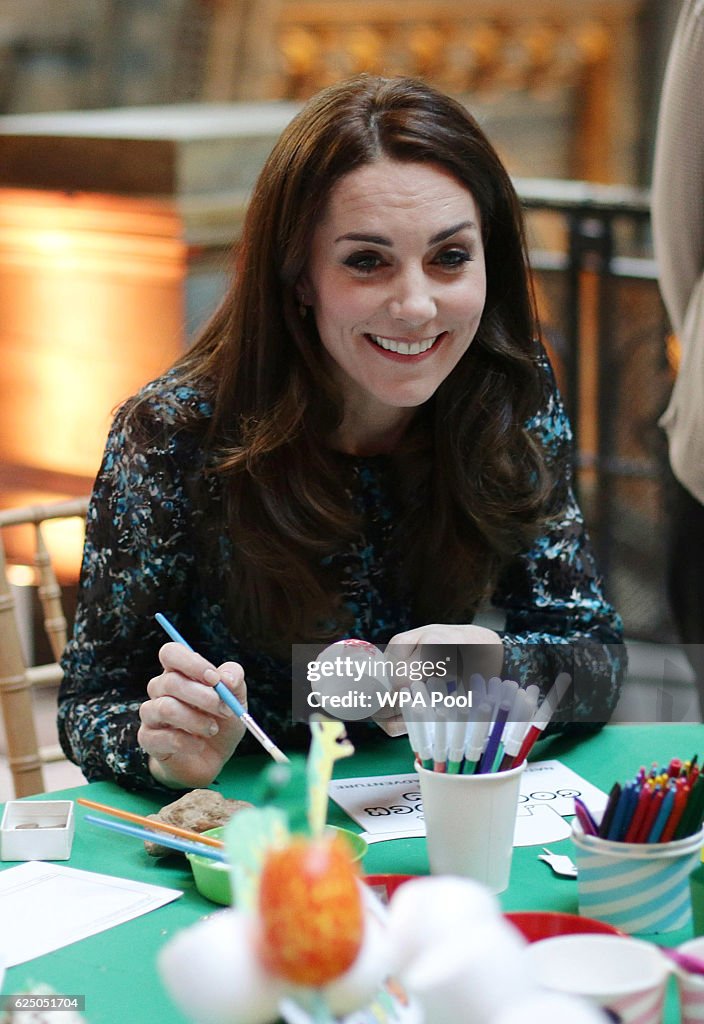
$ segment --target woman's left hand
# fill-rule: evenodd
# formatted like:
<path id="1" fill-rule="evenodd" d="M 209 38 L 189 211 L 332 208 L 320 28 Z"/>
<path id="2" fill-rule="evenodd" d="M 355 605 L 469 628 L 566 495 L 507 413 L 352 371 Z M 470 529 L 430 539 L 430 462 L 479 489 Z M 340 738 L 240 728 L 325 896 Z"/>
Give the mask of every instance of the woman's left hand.
<path id="1" fill-rule="evenodd" d="M 474 625 L 429 624 L 394 635 L 389 642 L 385 652 L 386 658 L 396 663 L 405 662 L 441 663 L 457 667 L 457 647 L 471 646 L 482 649 L 474 651 L 471 666 L 464 665 L 462 673 L 465 683 L 472 672 L 478 672 L 486 678 L 500 673 L 503 662 L 503 646 L 500 636 L 494 631 L 485 627 Z M 402 716 L 387 711 L 373 717 L 388 735 L 395 736 L 404 734 L 406 729 Z M 403 679 L 413 678 L 408 672 L 405 676 L 397 670 L 394 674 L 395 690 L 403 687 Z"/>

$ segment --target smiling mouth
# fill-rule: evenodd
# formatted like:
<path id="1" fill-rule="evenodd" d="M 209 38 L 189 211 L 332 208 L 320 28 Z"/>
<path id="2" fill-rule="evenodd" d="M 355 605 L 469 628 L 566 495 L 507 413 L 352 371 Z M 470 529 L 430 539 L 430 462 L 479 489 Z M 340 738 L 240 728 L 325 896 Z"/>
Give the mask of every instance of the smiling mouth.
<path id="1" fill-rule="evenodd" d="M 432 349 L 445 332 L 431 338 L 413 342 L 400 341 L 371 334 L 366 335 L 376 346 L 392 353 L 404 356 L 414 356 L 422 354 Z"/>

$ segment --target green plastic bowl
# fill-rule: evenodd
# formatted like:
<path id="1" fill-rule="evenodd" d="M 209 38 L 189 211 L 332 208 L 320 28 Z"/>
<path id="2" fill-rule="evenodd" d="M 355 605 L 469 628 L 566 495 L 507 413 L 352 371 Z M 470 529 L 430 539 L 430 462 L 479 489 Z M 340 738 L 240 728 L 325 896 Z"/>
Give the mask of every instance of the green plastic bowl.
<path id="1" fill-rule="evenodd" d="M 230 874 L 228 865 L 197 854 L 187 853 L 186 855 L 191 867 L 197 891 L 204 897 L 212 902 L 227 906 L 233 903 Z M 349 845 L 354 862 L 360 861 L 368 849 L 368 844 L 359 834 L 347 829 L 328 825 L 327 831 L 339 833 Z M 203 835 L 221 838 L 225 828 L 221 826 L 207 831 Z"/>
<path id="2" fill-rule="evenodd" d="M 191 867 L 197 891 L 207 899 L 213 902 L 227 906 L 232 905 L 232 893 L 229 870 L 229 865 L 198 854 L 188 853 L 186 855 Z M 221 838 L 225 828 L 221 826 L 206 831 L 202 834 L 216 838 Z"/>
<path id="3" fill-rule="evenodd" d="M 368 850 L 368 843 L 360 834 L 348 829 L 332 825 L 326 825 L 327 831 L 339 834 L 348 844 L 352 857 L 353 862 L 358 862 L 364 857 Z"/>

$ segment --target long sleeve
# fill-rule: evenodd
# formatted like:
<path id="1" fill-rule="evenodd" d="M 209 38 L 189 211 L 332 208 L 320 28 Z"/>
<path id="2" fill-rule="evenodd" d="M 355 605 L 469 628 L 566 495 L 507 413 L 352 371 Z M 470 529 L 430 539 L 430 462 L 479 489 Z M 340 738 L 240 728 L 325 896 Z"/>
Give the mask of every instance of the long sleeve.
<path id="1" fill-rule="evenodd" d="M 119 413 L 111 429 L 89 508 L 78 604 L 73 635 L 61 659 L 64 676 L 59 698 L 59 734 L 65 753 L 79 764 L 88 779 L 112 777 L 128 787 L 154 785 L 143 750 L 137 745 L 138 707 L 146 699 L 146 682 L 159 671 L 157 651 L 165 639 L 153 617 L 156 610 L 182 606 L 189 583 L 193 557 L 188 541 L 192 530 L 184 481 L 174 452 L 154 441 L 140 453 L 124 423 L 124 415 Z"/>
<path id="2" fill-rule="evenodd" d="M 505 570 L 492 602 L 505 611 L 504 674 L 528 683 L 537 682 L 545 692 L 560 671 L 568 671 L 574 680 L 571 693 L 560 721 L 599 724 L 608 720 L 617 702 L 627 663 L 621 620 L 604 595 L 590 543 L 572 485 L 572 437 L 570 425 L 553 381 L 547 404 L 530 425 L 544 449 L 558 486 L 554 498 L 555 514 L 540 537 Z"/>
<path id="3" fill-rule="evenodd" d="M 147 682 L 161 671 L 157 653 L 167 638 L 155 621 L 155 612 L 163 611 L 196 649 L 216 666 L 232 659 L 245 667 L 249 708 L 259 724 L 289 750 L 307 744 L 307 731 L 291 721 L 291 666 L 233 635 L 225 598 L 232 569 L 232 545 L 223 525 L 220 476 L 207 472 L 207 456 L 200 440 L 212 411 L 194 388 L 173 385 L 168 376 L 145 388 L 138 438 L 124 411 L 118 413 L 110 432 L 90 503 L 74 630 L 61 661 L 64 675 L 59 697 L 59 738 L 68 757 L 79 765 L 89 780 L 112 779 L 127 789 L 161 789 L 148 770 L 148 758 L 138 744 L 139 707 L 147 698 Z M 255 749 L 256 745 L 247 734 L 240 748 Z"/>

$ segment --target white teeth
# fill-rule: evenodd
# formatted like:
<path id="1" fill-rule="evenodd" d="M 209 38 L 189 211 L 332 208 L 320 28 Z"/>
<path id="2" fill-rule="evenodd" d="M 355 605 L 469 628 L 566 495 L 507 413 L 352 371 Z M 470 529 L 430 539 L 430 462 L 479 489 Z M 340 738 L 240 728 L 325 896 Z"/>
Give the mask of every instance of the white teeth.
<path id="1" fill-rule="evenodd" d="M 415 355 L 423 353 L 427 351 L 435 344 L 438 336 L 428 339 L 411 343 L 395 340 L 369 334 L 369 337 L 379 346 L 388 351 L 403 355 Z"/>

